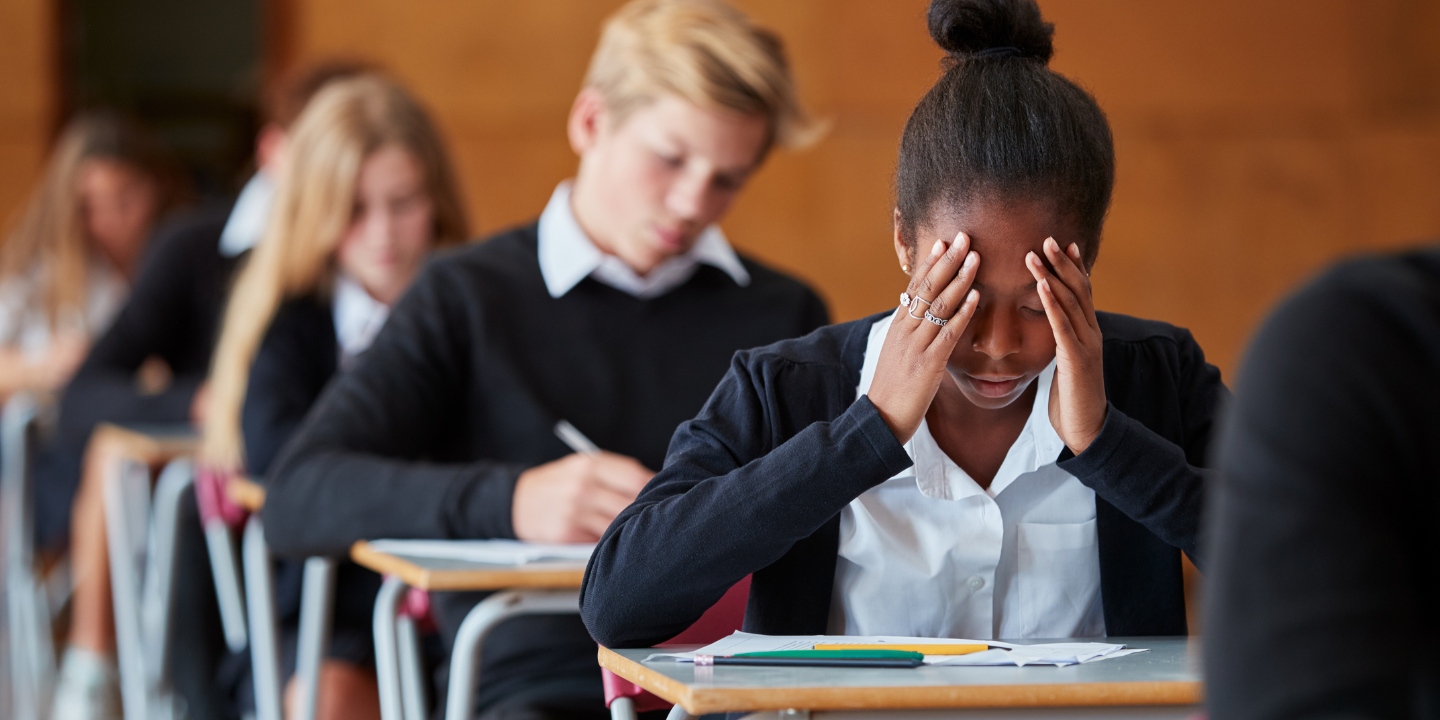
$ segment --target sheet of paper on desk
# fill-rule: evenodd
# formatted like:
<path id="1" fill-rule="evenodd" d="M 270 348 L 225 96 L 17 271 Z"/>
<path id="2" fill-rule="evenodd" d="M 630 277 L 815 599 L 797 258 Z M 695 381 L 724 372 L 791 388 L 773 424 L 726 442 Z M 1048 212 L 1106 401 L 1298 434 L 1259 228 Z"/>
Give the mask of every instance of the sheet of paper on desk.
<path id="1" fill-rule="evenodd" d="M 925 664 L 951 666 L 983 666 L 1072 665 L 1119 657 L 1144 651 L 1119 644 L 1085 643 L 1018 644 L 987 640 L 970 640 L 950 638 L 923 638 L 880 636 L 767 636 L 736 631 L 730 636 L 698 650 L 685 653 L 654 653 L 645 660 L 671 659 L 678 662 L 693 662 L 696 654 L 721 656 L 741 653 L 814 648 L 815 643 L 878 644 L 947 644 L 964 643 L 989 644 L 992 650 L 966 655 L 933 655 L 925 657 Z"/>
<path id="2" fill-rule="evenodd" d="M 508 540 L 378 540 L 368 543 L 372 549 L 384 553 L 414 557 L 457 560 L 491 564 L 517 566 L 543 562 L 563 562 L 569 564 L 587 562 L 595 546 L 591 544 L 548 544 L 530 543 Z"/>

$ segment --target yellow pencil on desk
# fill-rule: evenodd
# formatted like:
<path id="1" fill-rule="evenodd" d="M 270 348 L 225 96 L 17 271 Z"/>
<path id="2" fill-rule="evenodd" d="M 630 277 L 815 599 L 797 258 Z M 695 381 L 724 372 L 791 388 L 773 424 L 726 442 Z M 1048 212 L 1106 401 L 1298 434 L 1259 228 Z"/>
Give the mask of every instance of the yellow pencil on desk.
<path id="1" fill-rule="evenodd" d="M 833 643 L 816 643 L 812 649 L 817 650 L 891 650 L 917 652 L 928 655 L 964 655 L 987 651 L 991 647 L 984 644 L 959 643 L 913 644 L 855 644 Z"/>

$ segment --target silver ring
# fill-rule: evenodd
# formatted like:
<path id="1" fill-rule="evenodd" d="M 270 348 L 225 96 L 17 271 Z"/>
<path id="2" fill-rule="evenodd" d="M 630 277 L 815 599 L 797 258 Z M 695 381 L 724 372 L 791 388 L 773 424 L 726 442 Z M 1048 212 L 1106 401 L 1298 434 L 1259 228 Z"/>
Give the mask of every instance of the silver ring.
<path id="1" fill-rule="evenodd" d="M 914 312 L 922 303 L 927 306 L 933 305 L 931 302 L 917 296 L 911 296 L 906 292 L 902 292 L 900 298 L 901 303 L 900 307 L 905 308 L 909 316 L 914 319 L 919 320 L 925 319 L 923 317 L 915 315 Z"/>
<path id="2" fill-rule="evenodd" d="M 941 327 L 945 326 L 950 320 L 939 318 L 935 316 L 927 310 L 924 314 L 923 319 Z"/>

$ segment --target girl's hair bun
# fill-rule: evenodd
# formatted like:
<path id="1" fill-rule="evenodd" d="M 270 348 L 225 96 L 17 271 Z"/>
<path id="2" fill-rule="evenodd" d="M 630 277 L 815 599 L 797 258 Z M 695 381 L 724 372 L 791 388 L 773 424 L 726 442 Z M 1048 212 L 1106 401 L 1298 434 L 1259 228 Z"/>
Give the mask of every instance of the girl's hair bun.
<path id="1" fill-rule="evenodd" d="M 930 34 L 939 46 L 957 61 L 980 56 L 1016 56 L 1048 62 L 1053 53 L 1053 24 L 1045 22 L 1035 0 L 931 0 L 927 18 Z"/>

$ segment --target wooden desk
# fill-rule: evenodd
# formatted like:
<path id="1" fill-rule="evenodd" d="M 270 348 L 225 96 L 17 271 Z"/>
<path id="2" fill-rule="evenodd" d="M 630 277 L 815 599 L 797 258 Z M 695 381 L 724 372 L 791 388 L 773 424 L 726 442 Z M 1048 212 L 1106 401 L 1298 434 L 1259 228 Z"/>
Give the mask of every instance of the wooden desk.
<path id="1" fill-rule="evenodd" d="M 252 513 L 262 511 L 265 502 L 266 491 L 263 486 L 247 478 L 241 477 L 230 477 L 225 484 L 225 492 L 228 498 L 237 505 Z"/>
<path id="2" fill-rule="evenodd" d="M 183 498 L 193 483 L 192 465 L 186 458 L 198 449 L 199 439 L 193 428 L 185 425 L 125 427 L 108 423 L 98 425 L 92 434 L 85 459 L 86 482 L 100 481 L 104 517 L 122 705 L 125 717 L 152 717 L 174 701 L 168 678 L 169 633 L 175 556 Z M 165 465 L 158 477 L 153 472 Z"/>
<path id="3" fill-rule="evenodd" d="M 805 711 L 956 710 L 946 716 L 965 717 L 967 712 L 1027 708 L 1027 717 L 1053 710 L 1070 716 L 1079 708 L 1105 708 L 1107 714 L 1141 717 L 1184 717 L 1196 710 L 1203 697 L 1197 662 L 1186 639 L 1114 639 L 1133 647 L 1150 648 L 1148 652 L 1071 667 L 925 667 L 914 669 L 857 669 L 746 667 L 733 666 L 703 667 L 670 661 L 642 662 L 655 649 L 599 649 L 599 665 L 694 714 L 796 709 Z M 668 649 L 677 653 L 694 647 Z"/>
<path id="4" fill-rule="evenodd" d="M 199 447 L 199 435 L 187 426 L 127 427 L 102 422 L 94 431 L 90 442 L 97 447 L 104 447 L 117 455 L 153 468 L 182 456 L 193 455 Z"/>
<path id="5" fill-rule="evenodd" d="M 387 576 L 376 599 L 374 622 L 377 674 L 379 682 L 382 720 L 430 716 L 426 710 L 413 617 L 401 612 L 402 600 L 410 587 L 431 591 L 495 591 L 470 610 L 457 632 L 451 658 L 446 717 L 456 720 L 471 717 L 482 644 L 491 629 L 516 615 L 578 613 L 578 592 L 584 573 L 584 563 L 513 566 L 381 552 L 362 540 L 351 547 L 351 557 L 356 563 Z"/>
<path id="6" fill-rule="evenodd" d="M 562 566 L 557 563 L 529 566 L 496 565 L 452 559 L 420 557 L 376 551 L 368 542 L 361 541 L 352 545 L 351 556 L 355 562 L 380 574 L 398 577 L 408 586 L 427 591 L 489 591 L 509 589 L 579 589 L 585 569 L 582 563 Z"/>

